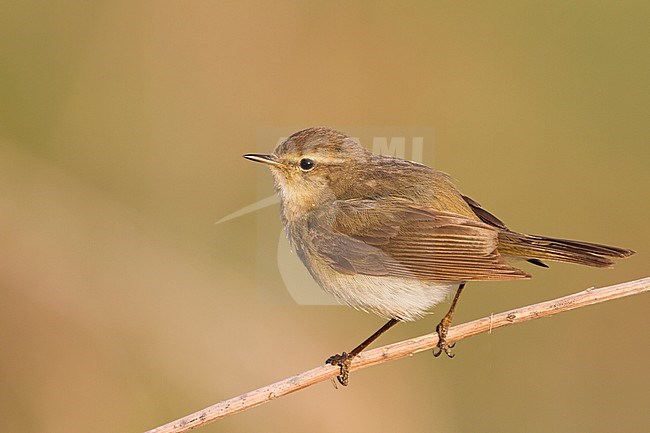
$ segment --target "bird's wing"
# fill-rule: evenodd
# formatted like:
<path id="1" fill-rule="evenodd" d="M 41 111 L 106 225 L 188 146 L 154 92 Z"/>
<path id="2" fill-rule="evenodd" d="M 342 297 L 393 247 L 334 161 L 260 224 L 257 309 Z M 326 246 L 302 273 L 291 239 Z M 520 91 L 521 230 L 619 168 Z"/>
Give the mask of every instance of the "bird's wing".
<path id="1" fill-rule="evenodd" d="M 462 197 L 481 221 L 498 229 L 506 232 L 510 232 L 506 225 L 498 218 L 494 215 L 486 210 L 478 203 L 472 199 L 464 195 Z M 539 259 L 535 258 L 527 258 L 526 261 L 540 267 L 546 268 L 550 267 L 548 265 Z"/>
<path id="2" fill-rule="evenodd" d="M 505 224 L 498 218 L 494 215 L 483 208 L 479 203 L 467 196 L 461 195 L 464 201 L 469 205 L 472 210 L 481 220 L 487 224 L 503 230 L 508 230 Z"/>
<path id="3" fill-rule="evenodd" d="M 341 273 L 410 278 L 431 281 L 505 280 L 529 278 L 528 274 L 507 264 L 497 251 L 498 230 L 485 223 L 452 213 L 443 212 L 392 199 L 388 201 L 376 200 L 350 200 L 338 201 L 313 214 L 309 219 L 310 237 L 316 253 L 334 269 Z"/>

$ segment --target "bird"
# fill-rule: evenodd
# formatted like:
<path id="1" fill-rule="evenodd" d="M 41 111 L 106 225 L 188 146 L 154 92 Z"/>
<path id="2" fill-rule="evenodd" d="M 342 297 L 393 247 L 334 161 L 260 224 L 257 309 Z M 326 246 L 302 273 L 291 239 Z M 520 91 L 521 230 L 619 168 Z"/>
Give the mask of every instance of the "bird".
<path id="1" fill-rule="evenodd" d="M 339 302 L 384 318 L 388 322 L 351 351 L 333 355 L 325 363 L 340 367 L 337 379 L 343 385 L 348 385 L 351 360 L 396 323 L 424 318 L 437 305 L 451 298 L 451 307 L 436 327 L 439 339 L 434 355 L 454 356 L 446 337 L 460 296 L 467 283 L 473 281 L 497 281 L 530 279 L 531 275 L 518 267 L 518 262 L 525 261 L 540 267 L 548 267 L 546 261 L 557 261 L 602 268 L 611 267 L 617 258 L 625 258 L 634 254 L 634 250 L 592 243 L 520 233 L 512 230 L 476 201 L 461 193 L 447 174 L 419 163 L 391 156 L 373 154 L 343 132 L 327 127 L 313 127 L 296 132 L 278 145 L 271 154 L 252 153 L 244 155 L 246 159 L 267 165 L 270 169 L 281 206 L 280 216 L 291 246 L 320 287 Z"/>

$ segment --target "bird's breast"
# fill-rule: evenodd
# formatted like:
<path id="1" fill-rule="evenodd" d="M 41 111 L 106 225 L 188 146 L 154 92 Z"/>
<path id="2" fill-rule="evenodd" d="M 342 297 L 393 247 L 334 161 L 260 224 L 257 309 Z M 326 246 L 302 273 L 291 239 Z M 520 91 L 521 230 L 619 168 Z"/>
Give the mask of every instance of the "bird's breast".
<path id="1" fill-rule="evenodd" d="M 429 313 L 434 306 L 446 300 L 458 288 L 458 283 L 448 282 L 435 282 L 388 276 L 378 276 L 339 272 L 320 256 L 318 249 L 312 239 L 328 235 L 319 231 L 322 227 L 310 225 L 308 218 L 302 218 L 286 225 L 286 231 L 292 247 L 312 276 L 322 289 L 331 295 L 340 303 L 348 305 L 360 310 L 373 313 L 387 319 L 397 318 L 404 321 L 413 321 Z"/>

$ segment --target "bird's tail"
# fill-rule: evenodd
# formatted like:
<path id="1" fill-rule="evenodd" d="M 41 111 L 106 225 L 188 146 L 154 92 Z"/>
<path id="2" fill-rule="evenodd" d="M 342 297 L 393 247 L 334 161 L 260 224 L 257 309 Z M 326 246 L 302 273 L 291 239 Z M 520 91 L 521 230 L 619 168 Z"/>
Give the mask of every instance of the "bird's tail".
<path id="1" fill-rule="evenodd" d="M 613 258 L 625 258 L 634 254 L 634 250 L 592 243 L 516 233 L 511 231 L 504 231 L 499 233 L 499 250 L 501 254 L 529 259 L 536 260 L 548 260 L 578 264 L 596 267 L 611 267 L 614 263 Z"/>

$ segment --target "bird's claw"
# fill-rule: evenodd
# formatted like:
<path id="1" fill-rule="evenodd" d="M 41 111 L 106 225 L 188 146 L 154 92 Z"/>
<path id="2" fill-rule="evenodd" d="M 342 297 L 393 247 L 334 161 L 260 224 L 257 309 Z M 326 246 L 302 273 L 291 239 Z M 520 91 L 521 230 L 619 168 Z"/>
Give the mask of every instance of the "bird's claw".
<path id="1" fill-rule="evenodd" d="M 350 356 L 347 352 L 343 352 L 340 354 L 336 354 L 331 356 L 326 360 L 326 364 L 329 364 L 335 366 L 339 366 L 341 374 L 337 375 L 337 379 L 340 384 L 344 386 L 348 386 L 349 376 L 349 371 L 351 363 L 353 356 Z"/>
<path id="2" fill-rule="evenodd" d="M 439 339 L 437 346 L 433 349 L 433 353 L 434 357 L 439 357 L 443 352 L 450 358 L 454 358 L 455 354 L 450 350 L 455 347 L 455 343 L 448 344 L 446 338 L 450 323 L 450 320 L 444 320 L 448 318 L 445 317 L 436 327 L 436 332 L 438 333 Z"/>
<path id="3" fill-rule="evenodd" d="M 455 345 L 455 343 L 449 344 L 446 343 L 446 341 L 441 339 L 438 343 L 438 345 L 433 349 L 433 353 L 434 357 L 439 357 L 443 352 L 450 358 L 454 358 L 456 354 L 451 351 L 451 350 Z"/>

